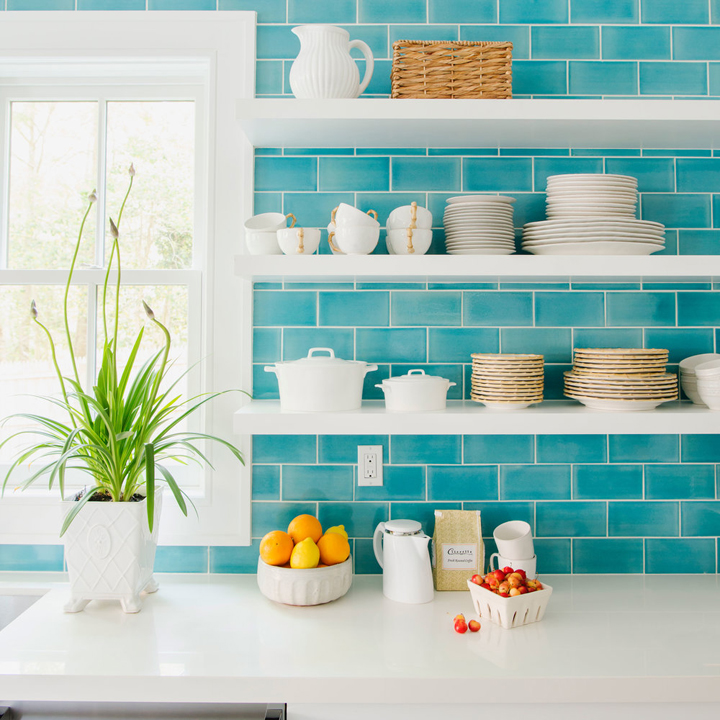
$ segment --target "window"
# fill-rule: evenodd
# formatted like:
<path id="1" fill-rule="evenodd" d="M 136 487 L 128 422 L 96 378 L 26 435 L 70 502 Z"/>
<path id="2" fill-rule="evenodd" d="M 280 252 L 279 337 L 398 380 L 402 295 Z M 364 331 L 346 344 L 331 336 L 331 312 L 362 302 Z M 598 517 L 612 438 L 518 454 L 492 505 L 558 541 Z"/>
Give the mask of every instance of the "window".
<path id="1" fill-rule="evenodd" d="M 108 216 L 116 218 L 128 181 L 131 162 L 137 171 L 121 224 L 122 268 L 120 348 L 127 351 L 145 318 L 140 301 L 144 299 L 171 330 L 175 373 L 199 364 L 183 381 L 182 391 L 192 395 L 207 390 L 247 387 L 243 359 L 249 351 L 248 331 L 236 325 L 239 313 L 224 318 L 216 308 L 242 307 L 248 291 L 231 278 L 235 233 L 248 202 L 252 153 L 234 122 L 234 101 L 252 95 L 254 55 L 254 13 L 6 13 L 0 19 L 0 128 L 2 132 L 0 196 L 3 207 L 0 240 L 0 413 L 47 411 L 49 406 L 27 395 L 51 395 L 58 390 L 45 337 L 29 321 L 30 300 L 35 300 L 40 314 L 55 335 L 61 368 L 70 370 L 62 310 L 65 279 L 89 191 L 97 189 L 98 200 L 88 218 L 68 303 L 72 317 L 71 330 L 81 379 L 90 384 L 95 376 L 106 325 L 112 328 L 114 318 L 101 316 L 103 285 L 110 244 L 106 233 Z M 248 455 L 248 470 L 242 470 L 218 448 L 208 446 L 216 472 L 183 466 L 179 474 L 201 515 L 185 520 L 171 502 L 165 508 L 160 542 L 191 544 L 239 544 L 249 543 L 249 443 L 232 436 L 232 411 L 241 405 L 240 395 L 225 396 L 192 423 L 238 443 Z M 30 492 L 14 493 L 9 488 L 0 504 L 0 542 L 57 542 L 57 496 L 42 490 L 40 482 Z M 127 47 L 109 52 L 102 47 L 106 37 L 127 41 Z M 160 341 L 146 328 L 145 352 L 149 355 Z M 8 467 L 12 452 L 0 451 L 0 473 Z"/>

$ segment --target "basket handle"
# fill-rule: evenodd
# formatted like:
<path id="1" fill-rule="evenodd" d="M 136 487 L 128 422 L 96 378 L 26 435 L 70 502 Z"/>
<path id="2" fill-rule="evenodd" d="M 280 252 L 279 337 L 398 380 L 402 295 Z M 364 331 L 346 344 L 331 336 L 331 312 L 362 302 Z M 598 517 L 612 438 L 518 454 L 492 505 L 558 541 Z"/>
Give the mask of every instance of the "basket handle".
<path id="1" fill-rule="evenodd" d="M 365 73 L 362 82 L 360 83 L 356 97 L 362 94 L 367 87 L 372 77 L 374 68 L 374 61 L 371 49 L 363 40 L 352 40 L 349 44 L 350 49 L 355 48 L 359 49 L 362 53 L 365 59 L 366 63 Z"/>

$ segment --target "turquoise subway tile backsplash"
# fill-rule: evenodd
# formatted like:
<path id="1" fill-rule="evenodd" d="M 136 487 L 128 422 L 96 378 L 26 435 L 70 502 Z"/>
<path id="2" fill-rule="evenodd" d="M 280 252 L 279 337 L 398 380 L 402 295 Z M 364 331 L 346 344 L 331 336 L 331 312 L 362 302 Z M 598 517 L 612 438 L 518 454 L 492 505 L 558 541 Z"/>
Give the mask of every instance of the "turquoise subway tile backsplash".
<path id="1" fill-rule="evenodd" d="M 433 23 L 496 23 L 498 18 L 497 7 L 497 0 L 428 0 L 428 22 Z"/>
<path id="2" fill-rule="evenodd" d="M 631 26 L 627 27 L 613 26 L 602 27 L 602 56 L 604 60 L 669 60 L 671 56 L 671 32 L 669 27 Z"/>
<path id="3" fill-rule="evenodd" d="M 355 23 L 357 18 L 357 0 L 287 0 L 287 8 L 288 22 L 295 24 L 321 23 L 327 24 Z"/>
<path id="4" fill-rule="evenodd" d="M 590 95 L 603 96 L 617 93 L 625 95 L 636 95 L 638 88 L 638 69 L 636 63 L 626 62 L 615 62 L 611 63 L 598 61 L 592 62 L 570 61 L 569 66 L 569 94 L 574 95 Z"/>
<path id="5" fill-rule="evenodd" d="M 572 494 L 574 500 L 631 499 L 643 499 L 643 467 L 639 465 L 595 465 L 575 465 L 572 470 L 573 474 Z"/>
<path id="6" fill-rule="evenodd" d="M 583 27 L 537 26 L 532 28 L 531 35 L 533 58 L 542 59 L 574 58 L 581 59 L 599 58 L 600 54 L 600 34 L 599 27 Z"/>
<path id="7" fill-rule="evenodd" d="M 560 24 L 568 22 L 568 2 L 564 0 L 499 0 L 499 20 L 501 24 L 510 23 L 530 23 L 535 24 L 548 23 L 552 24 L 556 23 Z"/>
<path id="8" fill-rule="evenodd" d="M 603 463 L 607 461 L 607 439 L 605 435 L 580 435 L 568 436 L 536 435 L 536 463 Z"/>
<path id="9" fill-rule="evenodd" d="M 639 91 L 641 95 L 692 95 L 697 96 L 706 95 L 708 91 L 707 78 L 707 63 L 640 62 L 639 67 Z"/>
<path id="10" fill-rule="evenodd" d="M 645 502 L 608 502 L 608 536 L 628 536 L 651 537 L 675 536 L 679 534 L 679 503 L 661 502 L 643 501 Z"/>
<path id="11" fill-rule="evenodd" d="M 521 25 L 460 25 L 460 41 L 492 41 L 513 42 L 512 54 L 513 60 L 530 58 L 530 27 Z M 475 5 L 475 0 L 467 0 Z M 465 19 L 461 22 L 471 22 Z"/>
<path id="12" fill-rule="evenodd" d="M 666 464 L 662 465 L 645 465 L 645 498 L 656 500 L 677 499 L 712 499 L 716 498 L 715 465 L 697 465 Z"/>
<path id="13" fill-rule="evenodd" d="M 674 27 L 673 32 L 673 55 L 675 60 L 720 60 L 720 27 Z"/>
<path id="14" fill-rule="evenodd" d="M 716 573 L 716 539 L 705 538 L 701 539 L 668 539 L 650 538 L 645 541 L 645 573 L 657 574 L 696 573 Z"/>
<path id="15" fill-rule="evenodd" d="M 709 22 L 709 8 L 707 0 L 684 0 L 680 3 L 675 0 L 641 0 L 641 23 L 678 24 L 705 24 Z"/>
<path id="16" fill-rule="evenodd" d="M 573 573 L 583 574 L 626 573 L 642 573 L 644 565 L 642 539 L 625 539 L 603 538 L 601 539 L 574 539 L 572 543 L 572 551 Z"/>
<path id="17" fill-rule="evenodd" d="M 639 7 L 641 0 L 570 0 L 571 23 L 624 23 L 638 22 L 639 16 Z"/>

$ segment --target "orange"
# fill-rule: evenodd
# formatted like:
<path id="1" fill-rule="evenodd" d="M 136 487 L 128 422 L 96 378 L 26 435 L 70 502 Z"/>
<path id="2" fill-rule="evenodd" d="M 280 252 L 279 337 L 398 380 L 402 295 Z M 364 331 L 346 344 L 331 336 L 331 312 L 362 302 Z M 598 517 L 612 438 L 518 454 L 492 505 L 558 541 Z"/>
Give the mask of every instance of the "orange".
<path id="1" fill-rule="evenodd" d="M 290 523 L 287 532 L 296 545 L 308 537 L 312 539 L 316 544 L 323 534 L 321 523 L 315 517 L 307 514 L 296 516 Z"/>
<path id="2" fill-rule="evenodd" d="M 350 556 L 350 548 L 348 540 L 342 535 L 336 532 L 329 532 L 322 536 L 317 544 L 320 552 L 320 558 L 321 562 L 327 565 L 332 565 L 344 562 Z"/>
<path id="3" fill-rule="evenodd" d="M 289 562 L 293 548 L 293 542 L 290 536 L 286 533 L 282 531 L 272 531 L 265 535 L 261 541 L 259 550 L 261 559 L 269 565 L 280 566 Z"/>

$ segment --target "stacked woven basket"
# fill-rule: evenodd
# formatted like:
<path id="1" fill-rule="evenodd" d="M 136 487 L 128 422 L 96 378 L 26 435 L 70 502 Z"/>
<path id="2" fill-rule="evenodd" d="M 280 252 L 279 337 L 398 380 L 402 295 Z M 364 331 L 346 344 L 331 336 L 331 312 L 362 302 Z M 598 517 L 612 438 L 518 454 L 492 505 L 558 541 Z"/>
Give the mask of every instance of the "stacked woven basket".
<path id="1" fill-rule="evenodd" d="M 542 355 L 519 354 L 477 354 L 472 354 L 471 399 L 496 409 L 518 409 L 542 402 L 544 381 L 544 359 Z"/>

